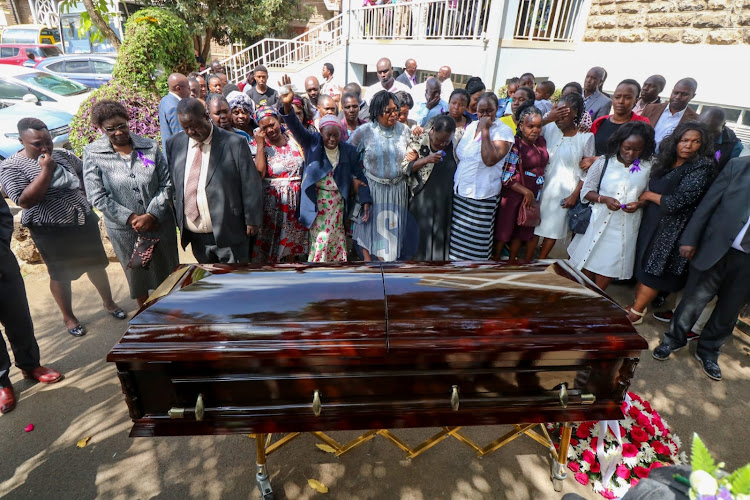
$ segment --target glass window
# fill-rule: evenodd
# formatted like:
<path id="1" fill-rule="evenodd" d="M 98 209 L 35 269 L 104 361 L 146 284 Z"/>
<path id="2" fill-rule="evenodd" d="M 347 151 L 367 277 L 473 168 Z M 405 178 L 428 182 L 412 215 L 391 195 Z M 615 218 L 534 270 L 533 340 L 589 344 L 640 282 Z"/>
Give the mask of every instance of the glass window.
<path id="1" fill-rule="evenodd" d="M 48 36 L 52 38 L 53 38 L 55 43 L 59 43 L 61 39 L 60 40 L 60 35 L 58 30 L 55 28 L 51 29 L 42 29 L 41 32 L 41 36 Z"/>
<path id="2" fill-rule="evenodd" d="M 64 61 L 59 61 L 61 62 L 57 62 L 44 66 L 44 69 L 47 70 L 54 72 L 63 72 L 64 70 Z"/>
<path id="3" fill-rule="evenodd" d="M 2 43 L 26 43 L 39 44 L 39 30 L 35 29 L 20 29 L 9 27 L 2 33 Z"/>
<path id="4" fill-rule="evenodd" d="M 102 74 L 111 75 L 113 71 L 113 64 L 109 62 L 96 60 L 92 60 L 93 68 L 93 72 L 97 74 Z"/>
<path id="5" fill-rule="evenodd" d="M 28 89 L 27 89 L 20 85 L 5 81 L 0 80 L 0 99 L 16 99 L 21 100 L 25 94 L 29 93 Z"/>
<path id="6" fill-rule="evenodd" d="M 742 109 L 726 108 L 722 108 L 725 112 L 725 116 L 726 122 L 731 123 L 735 123 L 739 120 Z"/>
<path id="7" fill-rule="evenodd" d="M 84 60 L 69 60 L 65 62 L 65 73 L 90 73 L 91 71 L 88 59 Z"/>
<path id="8" fill-rule="evenodd" d="M 18 53 L 18 49 L 14 49 L 13 47 L 1 47 L 0 50 L 0 58 L 7 58 L 14 57 L 14 55 Z"/>
<path id="9" fill-rule="evenodd" d="M 34 72 L 15 76 L 15 78 L 22 82 L 37 86 L 41 88 L 62 96 L 68 96 L 81 94 L 90 90 L 89 88 L 81 84 L 59 76 L 51 74 L 39 72 Z"/>
<path id="10" fill-rule="evenodd" d="M 745 110 L 745 111 L 742 118 L 742 124 L 746 126 L 750 126 L 750 110 Z"/>
<path id="11" fill-rule="evenodd" d="M 41 52 L 43 53 L 43 57 L 56 57 L 62 55 L 62 54 L 61 50 L 57 47 L 52 46 L 50 47 L 40 47 Z"/>

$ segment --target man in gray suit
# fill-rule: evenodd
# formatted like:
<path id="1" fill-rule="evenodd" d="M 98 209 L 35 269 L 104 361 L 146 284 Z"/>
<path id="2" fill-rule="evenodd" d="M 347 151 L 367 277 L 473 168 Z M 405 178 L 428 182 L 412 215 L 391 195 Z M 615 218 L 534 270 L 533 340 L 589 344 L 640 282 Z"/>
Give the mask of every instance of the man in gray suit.
<path id="1" fill-rule="evenodd" d="M 177 106 L 181 99 L 184 99 L 190 96 L 190 89 L 188 80 L 186 76 L 179 73 L 173 73 L 168 78 L 168 84 L 169 90 L 168 94 L 161 99 L 159 106 L 159 117 L 160 129 L 162 140 L 162 150 L 166 151 L 166 143 L 168 139 L 177 133 L 182 130 L 177 115 Z"/>
<path id="2" fill-rule="evenodd" d="M 417 85 L 416 72 L 417 74 L 417 62 L 413 59 L 408 59 L 405 63 L 403 72 L 395 80 L 402 83 L 410 88 L 412 88 Z"/>
<path id="3" fill-rule="evenodd" d="M 585 109 L 590 116 L 593 122 L 598 118 L 609 114 L 612 106 L 612 100 L 603 94 L 598 88 L 603 82 L 606 77 L 606 71 L 600 67 L 593 67 L 588 72 L 585 78 L 583 86 L 583 93 Z"/>
<path id="4" fill-rule="evenodd" d="M 721 380 L 722 376 L 718 363 L 720 348 L 731 335 L 742 307 L 750 301 L 750 203 L 750 157 L 732 159 L 721 172 L 704 197 L 682 234 L 680 252 L 682 256 L 691 260 L 691 267 L 683 297 L 675 312 L 668 332 L 664 334 L 661 344 L 653 351 L 653 357 L 659 360 L 666 360 L 671 353 L 686 345 L 688 333 L 706 305 L 716 296 L 717 300 L 715 308 L 698 341 L 696 356 L 707 376 L 714 380 Z"/>
<path id="5" fill-rule="evenodd" d="M 180 101 L 177 107 L 177 114 L 183 131 L 168 140 L 166 148 L 168 163 L 174 186 L 174 207 L 184 249 L 190 242 L 195 259 L 200 263 L 244 263 L 249 261 L 249 238 L 256 235 L 262 219 L 262 192 L 260 176 L 255 168 L 246 140 L 242 137 L 213 126 L 202 104 L 197 99 L 189 98 Z"/>

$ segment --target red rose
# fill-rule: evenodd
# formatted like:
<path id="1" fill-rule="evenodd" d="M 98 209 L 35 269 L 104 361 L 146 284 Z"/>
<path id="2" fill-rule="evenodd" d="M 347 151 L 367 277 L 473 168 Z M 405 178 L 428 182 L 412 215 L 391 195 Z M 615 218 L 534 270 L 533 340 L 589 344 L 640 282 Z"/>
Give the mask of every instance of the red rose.
<path id="1" fill-rule="evenodd" d="M 644 426 L 644 428 L 647 433 L 650 437 L 654 437 L 655 435 L 655 430 L 654 426 L 650 425 L 648 425 Z"/>
<path id="2" fill-rule="evenodd" d="M 596 449 L 598 445 L 598 437 L 593 437 L 591 441 L 590 446 L 592 449 Z"/>
<path id="3" fill-rule="evenodd" d="M 625 436 L 627 436 L 627 432 L 625 428 L 621 425 L 620 426 L 620 435 L 624 437 Z"/>
<path id="4" fill-rule="evenodd" d="M 641 480 L 637 478 L 633 478 L 630 484 L 631 488 L 636 486 L 639 482 Z"/>
<path id="5" fill-rule="evenodd" d="M 636 418 L 636 422 L 642 427 L 645 427 L 651 425 L 650 419 L 645 415 L 643 413 L 639 413 L 641 414 Z"/>
<path id="6" fill-rule="evenodd" d="M 577 439 L 573 438 L 571 438 L 570 443 L 570 445 L 575 446 L 577 446 L 579 442 Z"/>
<path id="7" fill-rule="evenodd" d="M 627 480 L 629 479 L 631 474 L 629 468 L 628 470 L 627 466 L 621 464 L 617 467 L 615 472 L 618 477 L 622 479 Z"/>
<path id="8" fill-rule="evenodd" d="M 628 443 L 624 443 L 623 446 L 623 457 L 627 458 L 631 458 L 636 456 L 638 453 L 638 449 L 635 445 Z"/>
<path id="9" fill-rule="evenodd" d="M 591 463 L 590 472 L 595 473 L 599 473 L 600 471 L 601 466 L 600 466 L 599 462 L 596 462 L 592 464 Z"/>
<path id="10" fill-rule="evenodd" d="M 588 439 L 590 436 L 590 431 L 594 424 L 587 422 L 582 422 L 578 427 L 576 431 L 576 436 L 581 439 Z"/>
<path id="11" fill-rule="evenodd" d="M 568 466 L 569 469 L 575 473 L 579 472 L 580 470 L 580 465 L 576 462 L 569 462 L 567 466 Z"/>
<path id="12" fill-rule="evenodd" d="M 629 399 L 640 402 L 643 402 L 642 398 L 638 395 L 632 392 L 628 392 L 628 396 L 631 398 Z"/>
<path id="13" fill-rule="evenodd" d="M 614 493 L 610 490 L 603 490 L 603 491 L 599 493 L 606 499 L 611 500 L 615 500 L 613 499 L 617 498 Z"/>
<path id="14" fill-rule="evenodd" d="M 644 407 L 645 410 L 650 413 L 653 413 L 653 410 L 649 402 L 647 401 L 642 401 L 642 403 Z"/>
<path id="15" fill-rule="evenodd" d="M 580 472 L 574 475 L 575 479 L 581 484 L 585 486 L 588 485 L 589 479 L 587 474 Z"/>
<path id="16" fill-rule="evenodd" d="M 648 477 L 650 470 L 646 468 L 638 466 L 637 466 L 633 468 L 633 472 L 638 478 L 643 479 Z"/>
<path id="17" fill-rule="evenodd" d="M 652 441 L 650 444 L 653 450 L 658 454 L 664 455 L 668 455 L 670 451 L 664 444 L 659 441 Z"/>
<path id="18" fill-rule="evenodd" d="M 593 453 L 589 450 L 585 450 L 582 455 L 582 459 L 587 462 L 587 463 L 592 464 L 596 461 L 596 459 Z"/>
<path id="19" fill-rule="evenodd" d="M 642 428 L 635 426 L 632 427 L 630 436 L 632 441 L 636 442 L 641 443 L 648 440 L 648 436 L 646 432 Z"/>
<path id="20" fill-rule="evenodd" d="M 651 465 L 650 470 L 651 470 L 663 467 L 665 466 L 663 463 L 659 462 L 655 462 Z"/>
<path id="21" fill-rule="evenodd" d="M 628 411 L 628 415 L 636 421 L 639 416 L 643 414 L 642 413 L 639 409 L 632 405 Z"/>

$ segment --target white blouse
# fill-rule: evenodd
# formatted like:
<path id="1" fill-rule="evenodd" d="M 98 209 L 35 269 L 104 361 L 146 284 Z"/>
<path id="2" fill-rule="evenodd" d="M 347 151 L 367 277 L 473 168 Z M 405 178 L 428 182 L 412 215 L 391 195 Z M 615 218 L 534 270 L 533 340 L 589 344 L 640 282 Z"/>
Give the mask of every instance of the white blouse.
<path id="1" fill-rule="evenodd" d="M 481 133 L 475 137 L 479 121 L 473 121 L 466 129 L 463 136 L 456 149 L 456 155 L 459 161 L 454 178 L 454 193 L 465 198 L 481 200 L 499 196 L 501 188 L 502 169 L 505 162 L 505 158 L 494 165 L 489 167 L 484 164 L 481 155 Z M 515 140 L 512 129 L 497 119 L 491 127 L 489 133 L 492 141 L 505 141 L 512 144 Z"/>

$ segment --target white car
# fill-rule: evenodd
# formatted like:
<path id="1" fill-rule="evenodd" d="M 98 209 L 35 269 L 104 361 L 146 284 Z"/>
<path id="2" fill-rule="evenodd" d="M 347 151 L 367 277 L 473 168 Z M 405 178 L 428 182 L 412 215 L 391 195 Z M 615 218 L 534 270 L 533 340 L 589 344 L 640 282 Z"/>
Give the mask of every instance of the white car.
<path id="1" fill-rule="evenodd" d="M 10 105 L 22 102 L 33 103 L 44 108 L 58 109 L 72 114 L 76 114 L 81 103 L 88 98 L 93 89 L 64 77 L 31 68 L 11 65 L 0 65 L 0 102 Z"/>

